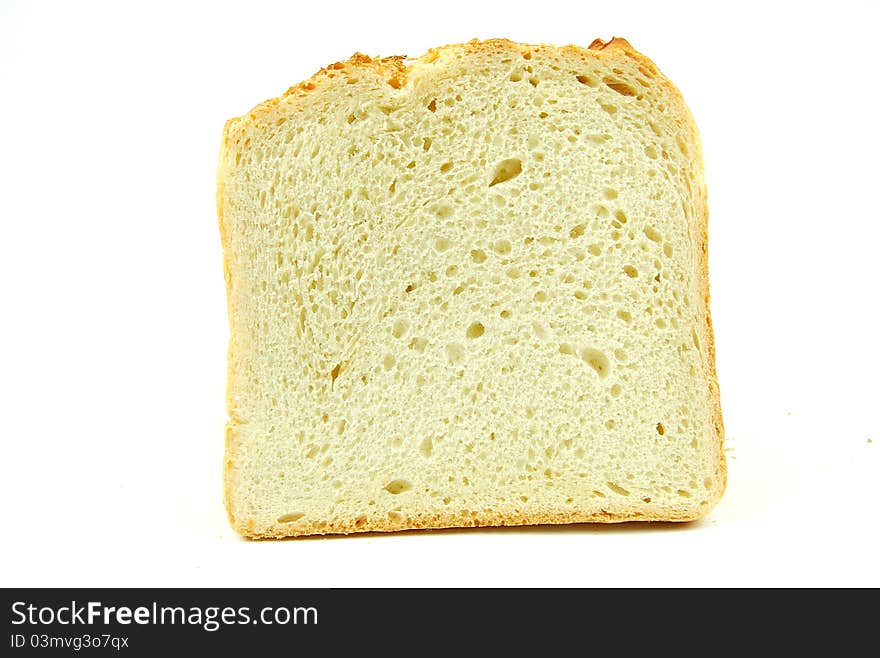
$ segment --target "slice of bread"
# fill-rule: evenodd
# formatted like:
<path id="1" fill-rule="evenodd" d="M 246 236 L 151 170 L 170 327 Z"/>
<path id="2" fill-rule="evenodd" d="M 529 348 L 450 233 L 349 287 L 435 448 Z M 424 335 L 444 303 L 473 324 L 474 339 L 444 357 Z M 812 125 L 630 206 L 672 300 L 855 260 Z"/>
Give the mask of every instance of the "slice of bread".
<path id="1" fill-rule="evenodd" d="M 726 485 L 721 419 L 708 300 L 706 194 L 698 132 L 682 97 L 656 67 L 621 38 L 583 48 L 522 45 L 498 39 L 437 48 L 414 60 L 352 56 L 226 124 L 220 161 L 218 199 L 231 329 L 225 474 L 226 504 L 233 528 L 249 538 L 460 526 L 696 519 L 714 507 Z"/>

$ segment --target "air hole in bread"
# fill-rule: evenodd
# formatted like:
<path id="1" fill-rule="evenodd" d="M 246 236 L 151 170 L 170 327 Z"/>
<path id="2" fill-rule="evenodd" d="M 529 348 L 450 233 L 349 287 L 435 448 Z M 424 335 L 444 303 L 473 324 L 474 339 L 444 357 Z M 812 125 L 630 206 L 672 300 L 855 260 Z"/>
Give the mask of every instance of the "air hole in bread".
<path id="1" fill-rule="evenodd" d="M 412 485 L 409 481 L 402 479 L 395 479 L 385 485 L 384 488 L 389 494 L 397 495 L 408 490 L 412 489 Z"/>
<path id="2" fill-rule="evenodd" d="M 489 187 L 505 182 L 514 178 L 522 172 L 522 164 L 520 158 L 510 158 L 502 161 L 496 166 L 493 178 L 489 184 Z"/>
<path id="3" fill-rule="evenodd" d="M 289 513 L 278 517 L 277 522 L 281 524 L 292 523 L 298 521 L 306 515 L 303 513 L 297 512 L 295 513 Z"/>
<path id="4" fill-rule="evenodd" d="M 657 243 L 661 242 L 662 238 L 660 233 L 654 228 L 649 226 L 644 229 L 645 235 L 652 241 Z"/>
<path id="5" fill-rule="evenodd" d="M 487 255 L 483 250 L 479 249 L 475 249 L 470 251 L 471 258 L 475 263 L 479 264 L 484 263 L 487 259 Z"/>
<path id="6" fill-rule="evenodd" d="M 484 325 L 480 322 L 474 322 L 467 328 L 466 333 L 466 337 L 469 339 L 475 339 L 480 337 L 484 334 L 485 330 Z"/>
<path id="7" fill-rule="evenodd" d="M 435 250 L 439 252 L 443 252 L 447 250 L 452 246 L 452 241 L 444 237 L 436 239 L 434 245 Z"/>
<path id="8" fill-rule="evenodd" d="M 606 77 L 602 80 L 608 87 L 619 94 L 630 97 L 637 96 L 637 92 L 629 85 L 622 81 Z"/>
<path id="9" fill-rule="evenodd" d="M 585 139 L 591 144 L 597 145 L 601 145 L 611 139 L 611 136 L 606 134 L 590 134 L 585 136 Z"/>
<path id="10" fill-rule="evenodd" d="M 392 329 L 392 334 L 395 338 L 399 339 L 403 337 L 407 333 L 409 325 L 407 321 L 401 319 L 394 322 Z"/>
<path id="11" fill-rule="evenodd" d="M 610 371 L 610 362 L 606 355 L 602 352 L 593 348 L 584 348 L 581 352 L 581 359 L 596 372 L 600 379 L 607 377 Z"/>
<path id="12" fill-rule="evenodd" d="M 441 219 L 446 219 L 452 216 L 454 212 L 454 208 L 451 203 L 443 202 L 436 206 L 435 211 L 434 210 L 436 216 Z"/>
<path id="13" fill-rule="evenodd" d="M 630 491 L 624 488 L 613 482 L 606 482 L 608 488 L 615 493 L 622 496 L 630 496 Z"/>
<path id="14" fill-rule="evenodd" d="M 453 365 L 458 363 L 463 359 L 465 352 L 463 345 L 459 343 L 451 343 L 446 345 L 445 350 L 448 362 Z"/>
<path id="15" fill-rule="evenodd" d="M 505 255 L 510 254 L 512 250 L 512 246 L 509 240 L 498 240 L 493 246 L 494 251 L 501 255 Z"/>

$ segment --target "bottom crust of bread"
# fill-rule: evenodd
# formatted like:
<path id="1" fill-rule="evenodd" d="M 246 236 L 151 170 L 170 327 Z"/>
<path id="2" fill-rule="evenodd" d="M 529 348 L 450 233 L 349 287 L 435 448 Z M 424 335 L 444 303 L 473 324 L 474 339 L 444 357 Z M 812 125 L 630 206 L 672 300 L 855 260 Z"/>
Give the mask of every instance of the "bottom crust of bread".
<path id="1" fill-rule="evenodd" d="M 413 515 L 396 520 L 361 517 L 354 519 L 329 522 L 305 519 L 289 524 L 277 524 L 261 531 L 255 530 L 253 519 L 246 519 L 243 523 L 230 517 L 230 522 L 237 532 L 247 539 L 273 539 L 320 535 L 345 535 L 357 533 L 396 532 L 411 530 L 421 530 L 509 526 L 564 525 L 587 523 L 594 524 L 611 524 L 631 522 L 689 522 L 704 517 L 714 506 L 714 501 L 697 511 L 677 509 L 659 510 L 657 515 L 648 515 L 643 512 L 633 511 L 627 513 L 593 512 L 582 512 L 569 510 L 517 516 L 486 512 L 467 512 Z"/>

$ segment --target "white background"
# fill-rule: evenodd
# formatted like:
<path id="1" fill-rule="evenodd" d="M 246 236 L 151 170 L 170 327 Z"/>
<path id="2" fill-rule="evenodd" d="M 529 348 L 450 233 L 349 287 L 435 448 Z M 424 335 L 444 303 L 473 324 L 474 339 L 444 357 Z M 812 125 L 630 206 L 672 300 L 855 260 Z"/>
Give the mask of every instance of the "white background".
<path id="1" fill-rule="evenodd" d="M 0 8 L 0 358 L 2 537 L 1 586 L 306 586 L 879 585 L 880 355 L 877 318 L 880 251 L 880 108 L 877 101 L 879 3 L 540 2 L 262 3 L 242 0 L 235 3 L 1 3 Z M 245 542 L 228 527 L 221 497 L 227 319 L 214 194 L 216 164 L 223 122 L 356 50 L 375 55 L 418 54 L 433 46 L 480 37 L 579 45 L 624 35 L 680 86 L 702 130 L 709 188 L 711 292 L 729 462 L 729 486 L 724 500 L 707 520 L 682 526 L 585 526 L 426 532 L 273 542 Z"/>

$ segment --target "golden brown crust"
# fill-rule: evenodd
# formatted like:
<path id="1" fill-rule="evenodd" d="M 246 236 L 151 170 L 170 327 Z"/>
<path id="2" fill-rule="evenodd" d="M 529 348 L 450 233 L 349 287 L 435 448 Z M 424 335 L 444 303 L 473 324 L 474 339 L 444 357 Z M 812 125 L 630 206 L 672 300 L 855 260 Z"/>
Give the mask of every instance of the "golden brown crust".
<path id="1" fill-rule="evenodd" d="M 724 451 L 724 430 L 720 396 L 720 389 L 717 378 L 714 333 L 711 316 L 708 264 L 708 206 L 704 186 L 700 193 L 702 208 L 699 230 L 701 239 L 698 251 L 698 282 L 701 297 L 704 303 L 705 324 L 701 344 L 705 346 L 707 377 L 709 384 L 709 395 L 712 405 L 712 421 L 718 453 L 717 461 L 718 467 L 717 477 L 721 483 L 712 506 L 720 500 L 726 488 L 727 482 L 727 466 Z"/>
<path id="2" fill-rule="evenodd" d="M 650 515 L 635 509 L 614 513 L 609 512 L 589 513 L 568 510 L 512 516 L 491 512 L 455 512 L 417 515 L 396 521 L 385 518 L 363 518 L 331 523 L 304 519 L 290 524 L 276 524 L 264 530 L 256 531 L 253 519 L 234 517 L 232 497 L 236 441 L 231 389 L 234 358 L 234 335 L 230 337 L 227 401 L 230 418 L 226 432 L 226 455 L 224 465 L 224 497 L 230 524 L 244 537 L 253 539 L 291 537 L 319 534 L 340 534 L 434 528 L 563 524 L 590 522 L 615 523 L 630 521 L 691 521 L 705 516 L 719 501 L 726 486 L 727 471 L 723 448 L 724 431 L 715 363 L 715 347 L 709 304 L 708 259 L 708 211 L 705 188 L 702 182 L 702 155 L 696 125 L 678 89 L 662 75 L 651 60 L 634 49 L 626 39 L 615 37 L 608 41 L 595 39 L 588 48 L 572 45 L 559 47 L 516 43 L 505 39 L 478 40 L 432 48 L 414 61 L 402 56 L 375 58 L 357 52 L 344 62 L 338 62 L 321 69 L 309 79 L 291 87 L 282 96 L 262 102 L 245 115 L 228 121 L 224 128 L 219 170 L 217 200 L 231 330 L 233 317 L 232 281 L 229 263 L 228 235 L 223 219 L 225 153 L 234 132 L 240 135 L 246 130 L 248 122 L 259 120 L 283 102 L 296 102 L 340 75 L 352 76 L 364 71 L 375 73 L 396 89 L 404 88 L 411 78 L 412 67 L 431 64 L 448 54 L 459 53 L 465 55 L 515 52 L 528 59 L 532 53 L 554 53 L 589 61 L 599 58 L 620 58 L 634 61 L 642 74 L 664 88 L 679 105 L 692 133 L 696 153 L 692 154 L 694 171 L 700 183 L 698 221 L 695 228 L 699 296 L 704 304 L 701 314 L 704 318 L 700 339 L 700 350 L 708 375 L 713 427 L 718 448 L 718 475 L 721 485 L 714 494 L 714 498 L 698 509 L 661 509 Z"/>
<path id="3" fill-rule="evenodd" d="M 250 539 L 273 539 L 314 535 L 351 534 L 373 532 L 392 532 L 405 530 L 534 525 L 552 525 L 582 523 L 621 523 L 633 521 L 688 522 L 701 518 L 704 514 L 685 513 L 680 510 L 670 509 L 659 515 L 651 515 L 634 511 L 628 514 L 615 514 L 604 511 L 589 513 L 568 510 L 538 514 L 526 514 L 511 516 L 492 512 L 462 511 L 439 514 L 420 514 L 396 521 L 383 517 L 372 518 L 362 517 L 348 521 L 328 522 L 303 520 L 284 525 L 279 524 L 262 531 L 255 531 L 253 520 L 249 518 L 242 523 L 232 522 L 233 527 L 244 537 Z"/>
<path id="4" fill-rule="evenodd" d="M 356 51 L 348 60 L 334 63 L 319 70 L 308 79 L 292 86 L 279 97 L 267 100 L 259 104 L 246 114 L 228 121 L 224 130 L 224 142 L 233 127 L 239 128 L 244 121 L 258 119 L 279 105 L 282 101 L 302 98 L 340 75 L 355 75 L 360 71 L 373 72 L 385 79 L 391 87 L 399 89 L 406 85 L 414 66 L 430 64 L 447 54 L 478 55 L 496 53 L 514 53 L 529 56 L 532 52 L 545 53 L 555 52 L 589 61 L 598 58 L 619 57 L 632 59 L 645 68 L 643 72 L 651 78 L 660 75 L 652 61 L 634 49 L 625 38 L 613 37 L 608 43 L 596 38 L 588 48 L 575 45 L 558 47 L 544 44 L 524 44 L 504 39 L 474 40 L 464 43 L 447 45 L 430 49 L 420 57 L 413 59 L 400 55 L 384 57 L 372 57 Z M 672 91 L 678 92 L 667 80 L 662 79 Z"/>

